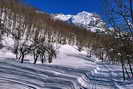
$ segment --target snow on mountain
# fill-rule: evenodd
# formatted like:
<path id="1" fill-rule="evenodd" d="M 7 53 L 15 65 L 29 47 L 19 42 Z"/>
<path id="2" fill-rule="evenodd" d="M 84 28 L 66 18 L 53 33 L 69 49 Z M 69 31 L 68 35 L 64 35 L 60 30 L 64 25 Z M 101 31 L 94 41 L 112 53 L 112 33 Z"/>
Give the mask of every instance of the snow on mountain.
<path id="1" fill-rule="evenodd" d="M 54 15 L 54 18 L 57 19 L 61 20 L 68 23 L 73 24 L 80 27 L 83 27 L 93 32 L 98 32 L 105 31 L 105 28 L 104 28 L 106 24 L 105 23 L 101 18 L 99 18 L 101 17 L 96 14 L 91 13 L 84 11 L 81 12 L 75 15 L 70 15 L 58 14 Z"/>
<path id="2" fill-rule="evenodd" d="M 72 19 L 73 15 L 69 15 L 59 14 L 55 16 L 55 18 L 63 21 L 68 21 L 71 17 Z"/>

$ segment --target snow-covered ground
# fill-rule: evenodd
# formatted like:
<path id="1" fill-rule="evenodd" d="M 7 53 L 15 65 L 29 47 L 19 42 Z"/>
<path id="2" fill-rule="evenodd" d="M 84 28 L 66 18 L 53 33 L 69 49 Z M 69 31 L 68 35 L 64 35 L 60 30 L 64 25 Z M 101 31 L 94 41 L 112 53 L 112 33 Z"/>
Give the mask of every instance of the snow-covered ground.
<path id="1" fill-rule="evenodd" d="M 85 56 L 85 52 L 78 52 L 74 47 L 67 45 L 62 45 L 59 50 L 57 58 L 55 59 L 54 60 L 52 64 L 39 64 L 39 61 L 36 65 L 30 63 L 32 58 L 28 56 L 26 59 L 29 59 L 29 62 L 26 61 L 26 62 L 22 64 L 15 61 L 17 60 L 14 59 L 15 55 L 5 48 L 1 50 L 0 51 L 0 89 L 133 89 L 133 81 L 131 80 L 127 81 L 123 81 L 122 79 L 122 75 L 121 68 L 119 65 L 115 65 L 106 63 L 103 63 L 99 61 L 98 62 L 96 57 L 95 59 L 95 56 L 88 58 Z"/>

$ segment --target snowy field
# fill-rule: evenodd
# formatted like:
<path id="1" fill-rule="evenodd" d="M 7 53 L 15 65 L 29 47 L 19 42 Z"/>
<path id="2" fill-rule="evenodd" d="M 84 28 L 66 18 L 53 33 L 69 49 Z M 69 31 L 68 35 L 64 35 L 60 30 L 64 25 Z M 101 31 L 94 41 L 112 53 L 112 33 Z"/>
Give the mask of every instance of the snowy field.
<path id="1" fill-rule="evenodd" d="M 39 64 L 31 64 L 32 60 L 31 61 L 32 57 L 28 56 L 25 63 L 21 64 L 21 63 L 16 62 L 14 54 L 10 52 L 5 48 L 1 50 L 0 51 L 0 89 L 133 89 L 133 80 L 123 81 L 122 76 L 121 67 L 117 65 L 108 64 L 106 63 L 102 63 L 95 58 L 94 56 L 90 58 L 85 57 L 85 52 L 78 52 L 75 48 L 68 45 L 65 45 L 60 47 L 57 58 L 55 59 L 54 60 L 52 64 L 40 64 L 40 62 L 37 63 Z"/>

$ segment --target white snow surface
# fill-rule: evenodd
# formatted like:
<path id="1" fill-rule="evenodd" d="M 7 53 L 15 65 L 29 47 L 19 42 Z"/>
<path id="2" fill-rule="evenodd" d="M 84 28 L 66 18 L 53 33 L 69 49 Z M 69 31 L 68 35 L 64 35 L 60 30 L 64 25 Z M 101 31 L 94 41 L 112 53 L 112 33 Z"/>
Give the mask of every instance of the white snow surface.
<path id="1" fill-rule="evenodd" d="M 48 63 L 44 64 L 40 64 L 40 62 L 37 63 L 39 64 L 34 64 L 30 63 L 33 62 L 33 58 L 31 56 L 27 56 L 24 63 L 22 64 L 16 61 L 15 56 L 10 50 L 9 48 L 14 46 L 11 45 L 13 44 L 12 39 L 5 38 L 2 42 L 11 47 L 7 47 L 7 46 L 0 50 L 0 89 L 133 89 L 133 80 L 131 80 L 123 81 L 122 76 L 121 66 L 107 63 L 106 62 L 104 63 L 100 61 L 94 56 L 90 57 L 91 58 L 86 57 L 86 52 L 82 51 L 82 52 L 77 51 L 76 47 L 75 47 L 68 45 L 60 45 L 56 59 L 54 59 L 53 63 L 49 64 Z"/>
<path id="2" fill-rule="evenodd" d="M 132 80 L 124 81 L 122 79 L 122 74 L 120 65 L 115 65 L 101 62 L 96 60 L 95 56 L 88 58 L 85 56 L 85 52 L 78 52 L 74 47 L 67 45 L 61 45 L 60 49 L 59 49 L 57 58 L 55 59 L 54 60 L 52 64 L 36 64 L 36 65 L 26 61 L 26 62 L 22 64 L 16 61 L 14 57 L 16 57 L 9 50 L 5 49 L 0 50 L 0 89 L 133 89 L 133 82 Z M 29 61 L 33 58 L 29 57 Z"/>
<path id="3" fill-rule="evenodd" d="M 68 21 L 72 16 L 73 15 L 69 15 L 59 14 L 54 17 L 57 19 L 59 19 L 63 21 Z"/>

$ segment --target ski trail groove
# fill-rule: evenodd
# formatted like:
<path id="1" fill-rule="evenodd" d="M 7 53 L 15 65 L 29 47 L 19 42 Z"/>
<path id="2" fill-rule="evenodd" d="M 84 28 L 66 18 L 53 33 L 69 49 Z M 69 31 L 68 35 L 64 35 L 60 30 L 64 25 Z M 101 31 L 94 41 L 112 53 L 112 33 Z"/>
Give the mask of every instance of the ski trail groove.
<path id="1" fill-rule="evenodd" d="M 107 78 L 108 76 L 104 76 L 102 73 L 102 71 L 97 69 L 97 67 L 91 71 L 89 71 L 89 68 L 83 69 L 73 68 L 60 66 L 54 65 L 49 65 L 45 64 L 43 65 L 37 64 L 37 65 L 26 63 L 23 64 L 15 62 L 10 60 L 4 61 L 5 60 L 0 60 L 0 85 L 2 88 L 0 87 L 0 89 L 116 89 L 114 86 L 114 83 L 113 85 L 112 80 Z M 110 77 L 110 71 L 104 71 L 105 73 L 109 73 L 109 75 Z M 13 85 L 17 87 L 16 88 L 12 87 Z M 10 88 L 5 87 L 8 85 Z M 94 72 L 97 71 L 96 73 Z M 22 87 L 24 88 L 19 88 Z"/>

